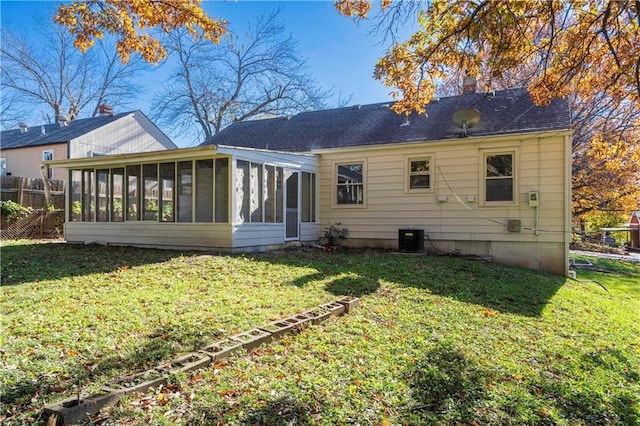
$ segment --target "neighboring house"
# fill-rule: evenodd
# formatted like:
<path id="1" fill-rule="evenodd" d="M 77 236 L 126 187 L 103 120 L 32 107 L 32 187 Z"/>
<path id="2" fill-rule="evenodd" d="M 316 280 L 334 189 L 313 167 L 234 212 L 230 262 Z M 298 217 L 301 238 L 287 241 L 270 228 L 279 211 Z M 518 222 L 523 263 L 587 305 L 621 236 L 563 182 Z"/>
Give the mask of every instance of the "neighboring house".
<path id="1" fill-rule="evenodd" d="M 199 147 L 165 152 L 54 162 L 55 167 L 68 167 L 74 184 L 68 200 L 78 206 L 68 219 L 64 233 L 68 241 L 182 248 L 199 248 L 247 251 L 281 247 L 288 241 L 318 241 L 325 228 L 336 223 L 350 231 L 344 245 L 397 249 L 406 236 L 418 235 L 426 250 L 492 257 L 498 262 L 564 274 L 568 272 L 568 246 L 570 239 L 570 200 L 571 146 L 570 116 L 567 101 L 556 100 L 546 107 L 535 106 L 526 90 L 516 89 L 483 94 L 473 93 L 431 101 L 425 115 L 397 116 L 388 103 L 302 113 L 288 117 L 234 123 Z"/>
<path id="2" fill-rule="evenodd" d="M 640 211 L 634 211 L 631 215 L 629 221 L 628 226 L 630 233 L 630 247 L 636 250 L 640 250 Z"/>
<path id="3" fill-rule="evenodd" d="M 40 168 L 43 161 L 58 160 L 73 158 L 101 156 L 105 155 L 175 149 L 176 145 L 139 110 L 112 115 L 101 115 L 93 118 L 79 119 L 70 122 L 62 121 L 58 123 L 30 126 L 22 122 L 20 128 L 0 132 L 0 174 L 42 178 Z M 66 170 L 52 168 L 47 170 L 48 178 L 66 180 Z"/>
<path id="4" fill-rule="evenodd" d="M 640 251 L 640 211 L 633 211 L 630 216 L 629 221 L 627 224 L 617 227 L 613 227 L 599 228 L 602 233 L 602 244 L 615 245 L 616 243 L 615 239 L 609 236 L 608 233 L 613 232 L 628 232 L 628 248 L 635 251 Z"/>

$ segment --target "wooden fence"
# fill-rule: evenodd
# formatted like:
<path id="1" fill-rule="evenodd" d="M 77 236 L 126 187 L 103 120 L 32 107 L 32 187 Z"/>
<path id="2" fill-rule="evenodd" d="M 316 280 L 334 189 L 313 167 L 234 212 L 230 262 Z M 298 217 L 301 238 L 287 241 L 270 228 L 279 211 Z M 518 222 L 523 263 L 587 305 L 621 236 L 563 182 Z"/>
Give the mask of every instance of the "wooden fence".
<path id="1" fill-rule="evenodd" d="M 65 182 L 61 180 L 49 180 L 51 201 L 53 209 L 48 208 L 46 200 L 43 179 L 12 176 L 0 176 L 0 199 L 13 201 L 25 207 L 31 207 L 33 211 L 17 220 L 9 223 L 5 217 L 1 218 L 0 235 L 2 239 L 34 238 L 52 237 L 61 235 L 64 219 L 65 195 L 64 197 Z"/>
<path id="2" fill-rule="evenodd" d="M 42 178 L 31 178 L 15 176 L 0 176 L 0 199 L 13 201 L 27 207 L 31 207 L 35 209 L 45 209 L 48 207 L 46 203 L 44 186 L 44 182 Z M 64 194 L 65 182 L 62 180 L 49 180 L 52 203 L 55 209 L 64 209 Z"/>
<path id="3" fill-rule="evenodd" d="M 61 236 L 64 222 L 64 210 L 58 210 L 38 209 L 32 211 L 15 221 L 8 223 L 3 220 L 0 230 L 0 237 L 3 239 L 18 239 L 41 238 L 55 238 Z"/>

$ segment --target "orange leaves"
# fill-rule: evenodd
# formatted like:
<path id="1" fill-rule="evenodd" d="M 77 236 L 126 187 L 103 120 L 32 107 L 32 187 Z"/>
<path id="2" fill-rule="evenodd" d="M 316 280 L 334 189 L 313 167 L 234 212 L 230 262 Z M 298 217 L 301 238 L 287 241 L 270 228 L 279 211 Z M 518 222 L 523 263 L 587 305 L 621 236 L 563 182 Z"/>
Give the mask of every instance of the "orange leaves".
<path id="1" fill-rule="evenodd" d="M 482 309 L 482 314 L 487 317 L 494 317 L 498 315 L 500 313 L 496 311 L 491 309 L 485 308 Z"/>
<path id="2" fill-rule="evenodd" d="M 630 2 L 583 0 L 553 2 L 505 0 L 489 1 L 467 0 L 432 0 L 417 15 L 420 28 L 406 42 L 394 44 L 377 63 L 374 76 L 393 89 L 392 96 L 401 99 L 394 109 L 400 113 L 421 112 L 434 95 L 434 87 L 444 73 L 467 74 L 487 80 L 502 79 L 506 76 L 519 75 L 518 83 L 527 82 L 531 96 L 536 104 L 544 105 L 559 97 L 563 97 L 582 89 L 609 93 L 617 99 L 628 99 L 640 105 L 640 65 L 637 54 L 640 38 L 639 12 Z M 361 0 L 336 1 L 336 7 L 341 14 L 358 18 L 367 17 L 370 4 Z M 385 1 L 382 5 L 389 15 L 410 18 L 402 15 L 402 8 Z"/>
<path id="3" fill-rule="evenodd" d="M 371 2 L 366 0 L 336 0 L 334 4 L 339 13 L 347 17 L 353 17 L 357 19 L 363 19 L 367 18 L 369 11 L 371 7 Z M 383 1 L 382 6 L 383 9 L 387 7 L 390 1 Z"/>
<path id="4" fill-rule="evenodd" d="M 203 37 L 215 43 L 226 33 L 226 21 L 209 18 L 202 9 L 198 0 L 186 2 L 181 0 L 89 0 L 61 5 L 53 21 L 67 27 L 76 38 L 74 45 L 83 52 L 92 47 L 97 39 L 102 38 L 105 33 L 113 34 L 118 38 L 117 49 L 118 54 L 124 63 L 128 62 L 131 54 L 138 53 L 148 62 L 156 64 L 166 57 L 166 52 L 160 41 L 146 32 L 156 29 L 168 32 L 184 26 L 193 37 Z"/>
<path id="5" fill-rule="evenodd" d="M 239 391 L 234 389 L 226 389 L 228 390 L 224 390 L 218 391 L 218 394 L 224 397 L 233 397 L 239 394 Z"/>
<path id="6" fill-rule="evenodd" d="M 574 159 L 574 172 L 572 177 L 573 189 L 573 206 L 574 214 L 587 221 L 602 220 L 596 212 L 602 210 L 619 213 L 624 219 L 610 218 L 616 223 L 612 225 L 605 223 L 600 225 L 605 226 L 614 226 L 622 222 L 635 209 L 640 198 L 640 125 L 629 123 L 624 119 L 620 128 L 615 127 L 613 122 L 597 119 L 592 123 L 591 136 L 579 149 L 580 156 Z"/>
<path id="7" fill-rule="evenodd" d="M 391 49 L 387 53 L 376 65 L 374 74 L 376 78 L 381 79 L 387 87 L 397 87 L 397 92 L 393 94 L 395 100 L 402 93 L 402 98 L 392 106 L 393 110 L 398 113 L 408 113 L 415 111 L 423 114 L 425 105 L 430 101 L 435 92 L 435 87 L 432 80 L 423 78 L 426 72 L 431 72 L 431 75 L 439 75 L 438 71 L 434 69 L 426 70 L 420 67 L 416 60 L 415 52 L 410 49 L 406 44 L 401 45 L 396 45 Z"/>

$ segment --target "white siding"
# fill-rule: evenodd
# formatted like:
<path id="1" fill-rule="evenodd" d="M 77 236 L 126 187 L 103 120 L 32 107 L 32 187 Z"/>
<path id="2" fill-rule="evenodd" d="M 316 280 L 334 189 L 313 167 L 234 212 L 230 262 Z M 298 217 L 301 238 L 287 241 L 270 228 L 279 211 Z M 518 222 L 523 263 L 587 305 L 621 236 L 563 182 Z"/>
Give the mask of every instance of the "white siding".
<path id="1" fill-rule="evenodd" d="M 557 265 L 564 263 L 567 206 L 570 201 L 566 196 L 565 179 L 569 171 L 566 166 L 565 135 L 556 133 L 546 137 L 528 136 L 503 137 L 491 139 L 458 139 L 441 143 L 422 143 L 322 152 L 320 164 L 320 223 L 339 223 L 350 231 L 345 241 L 347 245 L 397 247 L 398 228 L 422 228 L 430 240 L 488 243 L 468 247 L 485 247 L 490 253 L 474 253 L 483 255 L 493 254 L 499 262 L 517 264 L 514 258 L 535 256 L 535 268 L 564 273 Z M 483 153 L 487 150 L 516 151 L 516 202 L 508 206 L 484 206 L 481 199 L 483 180 L 482 171 Z M 334 162 L 366 161 L 366 206 L 335 206 L 331 197 L 335 197 Z M 431 155 L 431 192 L 407 192 L 405 158 Z M 540 191 L 540 202 L 536 235 L 536 209 L 528 204 L 528 191 Z M 519 232 L 508 232 L 506 223 L 510 219 L 520 219 L 522 228 Z M 509 249 L 497 249 L 502 241 Z M 550 261 L 550 256 L 560 261 Z"/>
<path id="2" fill-rule="evenodd" d="M 221 146 L 216 149 L 219 154 L 224 154 L 233 156 L 234 160 L 241 160 L 264 164 L 274 165 L 308 172 L 317 173 L 318 169 L 318 156 L 306 154 L 299 154 L 243 148 Z"/>
<path id="3" fill-rule="evenodd" d="M 314 223 L 304 223 L 304 222 L 300 224 L 300 233 L 299 237 L 300 241 L 307 242 L 315 242 L 319 241 L 320 235 L 320 226 L 318 222 Z"/>
<path id="4" fill-rule="evenodd" d="M 231 243 L 232 227 L 228 224 L 198 223 L 163 223 L 139 221 L 131 222 L 66 222 L 65 227 L 65 240 L 72 243 L 92 243 L 152 247 L 182 249 L 186 248 L 201 249 L 230 249 Z"/>
<path id="5" fill-rule="evenodd" d="M 285 229 L 283 223 L 246 223 L 233 226 L 233 249 L 242 249 L 250 251 L 262 251 L 273 246 L 281 246 L 284 242 Z"/>
<path id="6" fill-rule="evenodd" d="M 70 146 L 70 158 L 77 158 L 90 157 L 92 153 L 102 155 L 126 154 L 131 153 L 156 151 L 177 148 L 161 131 L 139 112 L 134 112 L 71 141 Z"/>

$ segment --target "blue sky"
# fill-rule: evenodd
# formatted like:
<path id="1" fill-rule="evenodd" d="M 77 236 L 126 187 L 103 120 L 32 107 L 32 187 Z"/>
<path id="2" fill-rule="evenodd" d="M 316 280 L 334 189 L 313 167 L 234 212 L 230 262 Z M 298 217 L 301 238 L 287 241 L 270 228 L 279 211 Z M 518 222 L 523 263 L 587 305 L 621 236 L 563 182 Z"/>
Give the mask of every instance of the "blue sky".
<path id="1" fill-rule="evenodd" d="M 369 29 L 367 23 L 357 25 L 337 13 L 331 1 L 242 1 L 234 2 L 204 1 L 203 5 L 209 16 L 225 18 L 232 27 L 244 27 L 248 21 L 266 10 L 281 8 L 280 17 L 286 25 L 286 31 L 298 41 L 300 50 L 307 61 L 313 76 L 323 89 L 333 89 L 334 97 L 328 101 L 330 106 L 336 106 L 340 99 L 347 99 L 351 96 L 350 104 L 363 104 L 388 101 L 390 91 L 372 77 L 375 62 L 384 52 L 384 47 L 379 44 L 380 37 L 369 34 Z M 3 25 L 8 24 L 13 28 L 18 28 L 26 34 L 33 34 L 40 16 L 55 6 L 54 2 L 12 1 L 1 0 L 0 5 L 1 18 Z M 150 100 L 171 66 L 165 63 L 143 78 L 145 86 L 145 94 L 133 108 L 148 113 Z"/>

